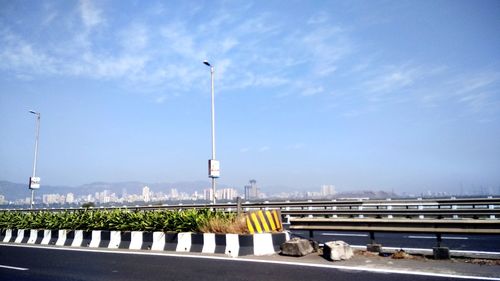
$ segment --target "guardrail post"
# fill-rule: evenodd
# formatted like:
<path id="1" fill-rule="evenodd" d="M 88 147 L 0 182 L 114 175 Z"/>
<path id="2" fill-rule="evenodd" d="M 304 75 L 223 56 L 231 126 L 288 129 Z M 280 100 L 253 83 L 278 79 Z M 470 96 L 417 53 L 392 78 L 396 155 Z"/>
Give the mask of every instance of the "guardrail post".
<path id="1" fill-rule="evenodd" d="M 387 206 L 387 210 L 392 210 L 392 205 L 388 205 L 390 206 Z M 388 218 L 391 219 L 393 218 L 393 215 L 388 215 Z"/>
<path id="2" fill-rule="evenodd" d="M 370 240 L 370 244 L 367 244 L 367 251 L 372 252 L 376 252 L 380 253 L 382 248 L 381 244 L 376 244 L 375 239 L 375 235 L 374 231 L 370 231 L 369 234 Z"/>
<path id="3" fill-rule="evenodd" d="M 308 210 L 312 211 L 314 209 L 312 208 L 314 207 L 310 206 L 309 205 Z M 310 215 L 307 216 L 310 218 L 312 218 L 314 216 L 310 214 Z M 312 202 L 312 200 L 308 200 L 308 202 Z"/>
<path id="4" fill-rule="evenodd" d="M 451 208 L 452 206 L 452 210 L 457 210 L 457 205 L 452 205 Z M 458 219 L 459 218 L 457 214 L 453 214 L 453 219 Z"/>
<path id="5" fill-rule="evenodd" d="M 495 209 L 495 205 L 490 205 L 487 207 L 491 210 L 494 210 Z M 490 215 L 490 217 L 488 218 L 492 219 L 496 219 L 496 216 L 494 215 Z"/>
<path id="6" fill-rule="evenodd" d="M 450 259 L 449 247 L 442 247 L 442 237 L 441 233 L 437 233 L 436 235 L 437 241 L 437 247 L 434 247 L 433 249 L 433 253 L 434 259 Z"/>
<path id="7" fill-rule="evenodd" d="M 337 206 L 333 206 L 332 209 L 332 211 L 336 211 L 337 210 Z M 335 214 L 331 216 L 334 218 L 337 218 L 338 216 L 339 215 Z"/>
<path id="8" fill-rule="evenodd" d="M 423 205 L 419 205 L 418 208 L 418 210 L 423 210 L 424 208 L 424 206 Z M 424 215 L 419 215 L 419 219 L 424 219 Z"/>
<path id="9" fill-rule="evenodd" d="M 358 209 L 358 210 L 362 211 L 363 210 L 363 206 L 359 206 Z M 359 214 L 358 217 L 360 218 L 364 218 L 364 215 L 363 214 Z"/>
<path id="10" fill-rule="evenodd" d="M 238 196 L 236 200 L 237 200 L 237 215 L 240 216 L 242 212 L 242 201 L 241 197 Z"/>

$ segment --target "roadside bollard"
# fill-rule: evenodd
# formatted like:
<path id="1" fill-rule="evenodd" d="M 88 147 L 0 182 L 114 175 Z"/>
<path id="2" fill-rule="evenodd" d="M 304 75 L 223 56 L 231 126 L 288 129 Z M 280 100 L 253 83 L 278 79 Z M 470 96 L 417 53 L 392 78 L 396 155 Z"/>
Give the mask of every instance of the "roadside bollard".
<path id="1" fill-rule="evenodd" d="M 449 248 L 447 247 L 442 247 L 442 238 L 441 233 L 437 233 L 436 235 L 437 241 L 437 247 L 433 247 L 433 258 L 437 260 L 450 259 L 450 255 Z"/>
<path id="2" fill-rule="evenodd" d="M 372 231 L 370 231 L 369 234 L 370 240 L 370 244 L 367 244 L 367 251 L 369 252 L 373 252 L 380 253 L 382 249 L 382 245 L 375 242 L 375 233 Z"/>

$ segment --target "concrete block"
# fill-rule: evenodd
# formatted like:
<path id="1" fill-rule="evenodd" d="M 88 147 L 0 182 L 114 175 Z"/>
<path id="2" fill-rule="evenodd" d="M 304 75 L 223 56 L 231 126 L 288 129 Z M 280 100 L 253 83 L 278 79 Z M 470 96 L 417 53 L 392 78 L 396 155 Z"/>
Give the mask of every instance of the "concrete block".
<path id="1" fill-rule="evenodd" d="M 450 259 L 450 253 L 449 248 L 445 247 L 434 247 L 433 249 L 433 253 L 434 259 L 440 260 L 445 259 Z"/>
<path id="2" fill-rule="evenodd" d="M 380 244 L 367 244 L 367 251 L 370 252 L 380 253 L 382 250 L 382 245 Z"/>
<path id="3" fill-rule="evenodd" d="M 291 256 L 304 256 L 314 252 L 314 249 L 309 240 L 297 238 L 292 238 L 292 239 L 286 242 L 281 245 L 281 253 L 282 255 Z"/>
<path id="4" fill-rule="evenodd" d="M 350 245 L 343 241 L 334 241 L 330 242 L 326 242 L 324 245 L 323 253 L 323 257 L 328 260 L 334 261 L 345 260 L 349 259 L 353 256 L 353 252 L 350 246 Z"/>

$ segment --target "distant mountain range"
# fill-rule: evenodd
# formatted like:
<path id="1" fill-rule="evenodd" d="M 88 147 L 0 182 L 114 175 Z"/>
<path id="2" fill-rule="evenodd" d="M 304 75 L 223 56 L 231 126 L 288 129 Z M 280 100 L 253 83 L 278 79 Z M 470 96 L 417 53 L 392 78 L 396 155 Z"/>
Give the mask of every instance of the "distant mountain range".
<path id="1" fill-rule="evenodd" d="M 152 192 L 161 192 L 168 193 L 173 188 L 177 189 L 178 192 L 185 192 L 190 194 L 196 191 L 201 192 L 211 186 L 208 181 L 194 181 L 192 182 L 160 183 L 128 182 L 109 183 L 103 182 L 98 182 L 76 186 L 58 186 L 42 185 L 40 189 L 37 192 L 37 196 L 44 194 L 59 194 L 64 195 L 68 193 L 73 193 L 75 196 L 91 194 L 108 190 L 121 196 L 124 191 L 128 194 L 142 194 L 142 189 L 144 186 L 148 186 Z M 4 195 L 6 200 L 11 201 L 23 198 L 29 197 L 30 193 L 28 188 L 28 184 L 13 183 L 8 181 L 0 181 L 0 195 Z"/>

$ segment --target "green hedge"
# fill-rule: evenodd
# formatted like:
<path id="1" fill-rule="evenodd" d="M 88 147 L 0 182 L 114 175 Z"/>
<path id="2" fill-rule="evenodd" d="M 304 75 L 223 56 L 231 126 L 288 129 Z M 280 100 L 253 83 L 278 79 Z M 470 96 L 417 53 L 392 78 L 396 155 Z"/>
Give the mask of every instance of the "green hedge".
<path id="1" fill-rule="evenodd" d="M 213 218 L 226 218 L 230 219 L 235 217 L 234 213 L 215 212 L 208 209 L 194 210 L 165 210 L 143 211 L 117 210 L 108 211 L 106 210 L 87 210 L 77 211 L 52 212 L 44 211 L 28 212 L 6 211 L 0 212 L 0 229 L 54 229 L 87 230 L 108 230 L 131 231 L 150 231 L 197 232 Z"/>

